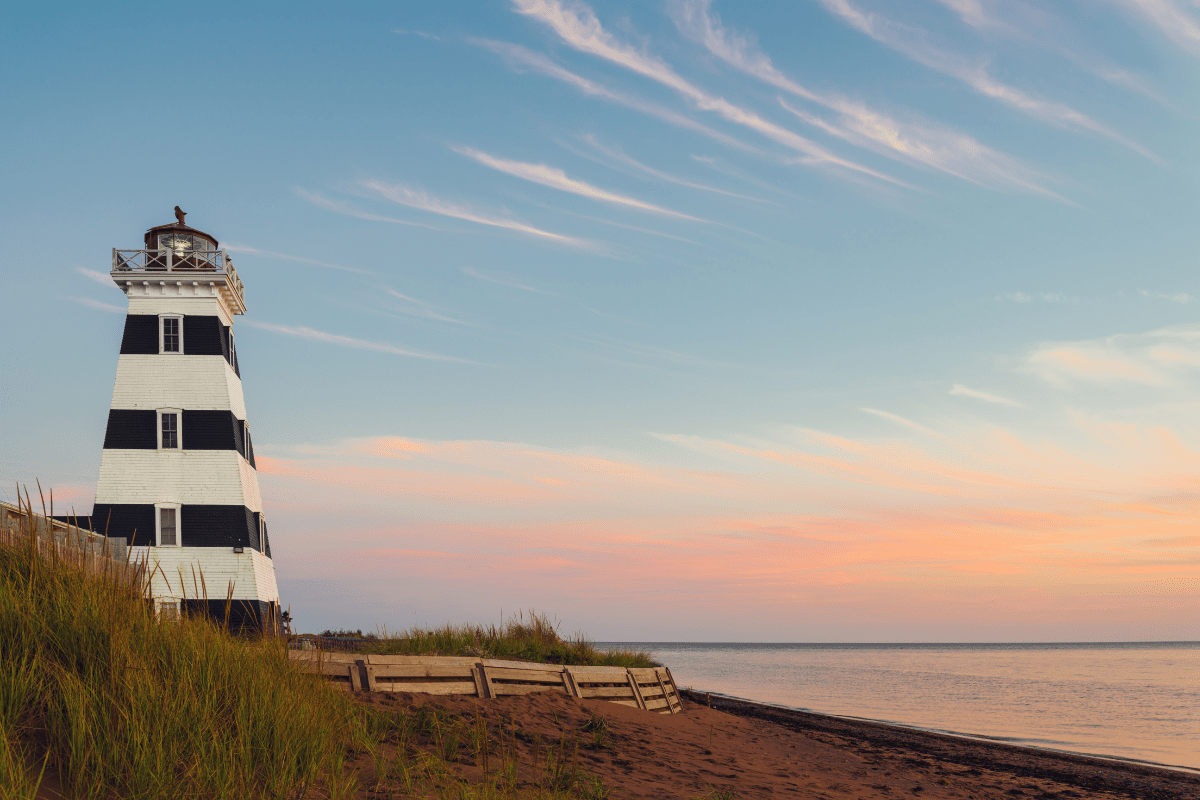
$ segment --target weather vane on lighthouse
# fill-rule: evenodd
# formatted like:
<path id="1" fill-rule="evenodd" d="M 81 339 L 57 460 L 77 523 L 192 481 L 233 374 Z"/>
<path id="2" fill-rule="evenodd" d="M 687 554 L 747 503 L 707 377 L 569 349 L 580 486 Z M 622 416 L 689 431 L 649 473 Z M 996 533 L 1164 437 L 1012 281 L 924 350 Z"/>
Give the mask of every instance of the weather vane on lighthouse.
<path id="1" fill-rule="evenodd" d="M 119 355 L 92 517 L 95 530 L 126 539 L 136 555 L 145 556 L 152 571 L 151 590 L 160 608 L 211 614 L 224 620 L 227 596 L 233 598 L 230 619 L 236 626 L 276 629 L 279 619 L 279 601 L 234 338 L 233 317 L 246 311 L 244 287 L 226 251 L 219 249 L 217 238 L 184 224 L 185 212 L 175 206 L 176 223 L 152 227 L 145 233 L 143 250 L 113 250 L 111 277 L 127 296 L 129 305 Z"/>

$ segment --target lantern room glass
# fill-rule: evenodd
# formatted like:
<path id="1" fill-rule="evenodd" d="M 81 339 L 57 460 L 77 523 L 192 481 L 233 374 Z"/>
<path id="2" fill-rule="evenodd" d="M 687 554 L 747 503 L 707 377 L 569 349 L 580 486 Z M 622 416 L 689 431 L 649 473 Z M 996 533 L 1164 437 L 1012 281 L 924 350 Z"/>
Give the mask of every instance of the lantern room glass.
<path id="1" fill-rule="evenodd" d="M 157 235 L 157 247 L 161 250 L 173 250 L 175 258 L 181 258 L 190 254 L 194 251 L 207 251 L 215 249 L 215 245 L 206 238 L 178 232 L 170 232 Z"/>

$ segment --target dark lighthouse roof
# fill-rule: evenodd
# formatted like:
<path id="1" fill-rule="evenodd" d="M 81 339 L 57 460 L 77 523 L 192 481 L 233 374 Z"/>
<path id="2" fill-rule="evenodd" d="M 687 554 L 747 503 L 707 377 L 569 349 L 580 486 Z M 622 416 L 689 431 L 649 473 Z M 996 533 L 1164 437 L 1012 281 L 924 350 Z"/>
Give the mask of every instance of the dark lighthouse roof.
<path id="1" fill-rule="evenodd" d="M 175 210 L 177 222 L 153 227 L 146 231 L 144 242 L 146 249 L 165 249 L 174 247 L 169 243 L 175 239 L 174 234 L 180 237 L 196 237 L 202 241 L 194 241 L 188 249 L 195 249 L 214 250 L 218 249 L 218 242 L 216 238 L 206 233 L 185 224 L 184 219 L 186 214 L 176 205 Z"/>

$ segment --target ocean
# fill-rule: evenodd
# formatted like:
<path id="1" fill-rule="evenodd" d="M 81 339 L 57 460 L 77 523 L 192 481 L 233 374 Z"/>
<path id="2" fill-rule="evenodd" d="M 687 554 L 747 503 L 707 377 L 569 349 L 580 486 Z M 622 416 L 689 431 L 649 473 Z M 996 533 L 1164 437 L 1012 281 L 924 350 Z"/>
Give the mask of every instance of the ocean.
<path id="1" fill-rule="evenodd" d="M 1200 643 L 1004 644 L 742 644 L 633 642 L 604 644 L 648 650 L 671 670 L 679 686 L 801 709 L 987 738 L 1017 744 L 1200 769 Z"/>

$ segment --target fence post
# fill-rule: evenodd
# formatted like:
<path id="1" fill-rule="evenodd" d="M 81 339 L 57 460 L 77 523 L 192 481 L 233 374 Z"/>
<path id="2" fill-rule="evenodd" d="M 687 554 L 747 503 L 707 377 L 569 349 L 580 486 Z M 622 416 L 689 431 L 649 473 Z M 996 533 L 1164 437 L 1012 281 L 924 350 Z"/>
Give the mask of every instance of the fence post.
<path id="1" fill-rule="evenodd" d="M 635 701 L 640 709 L 645 710 L 648 708 L 642 695 L 637 680 L 634 676 L 631 669 L 627 668 L 626 673 L 628 682 L 633 692 Z"/>

